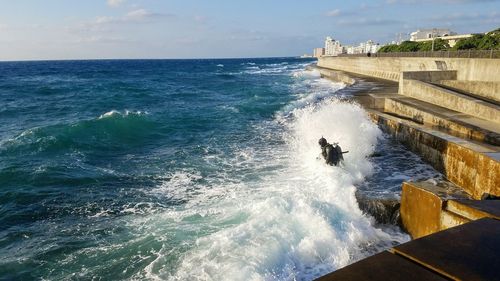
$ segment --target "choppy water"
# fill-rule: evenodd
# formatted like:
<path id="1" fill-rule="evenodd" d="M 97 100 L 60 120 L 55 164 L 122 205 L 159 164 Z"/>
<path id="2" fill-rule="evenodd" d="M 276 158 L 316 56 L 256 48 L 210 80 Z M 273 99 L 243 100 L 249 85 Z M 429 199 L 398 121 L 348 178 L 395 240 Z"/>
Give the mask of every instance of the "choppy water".
<path id="1" fill-rule="evenodd" d="M 29 280 L 35 278 L 50 280 L 82 279 L 103 280 L 127 279 L 210 280 L 310 280 L 378 251 L 409 239 L 395 227 L 377 225 L 371 217 L 360 212 L 354 195 L 357 189 L 366 195 L 381 198 L 398 198 L 401 181 L 439 175 L 418 158 L 384 136 L 360 107 L 343 99 L 349 92 L 344 85 L 321 79 L 317 73 L 303 70 L 310 61 L 284 58 L 280 59 L 17 62 L 0 64 L 0 279 Z M 331 167 L 316 159 L 319 154 L 318 138 L 323 135 L 330 141 L 339 141 L 346 154 L 345 168 Z M 382 154 L 370 158 L 375 149 Z"/>

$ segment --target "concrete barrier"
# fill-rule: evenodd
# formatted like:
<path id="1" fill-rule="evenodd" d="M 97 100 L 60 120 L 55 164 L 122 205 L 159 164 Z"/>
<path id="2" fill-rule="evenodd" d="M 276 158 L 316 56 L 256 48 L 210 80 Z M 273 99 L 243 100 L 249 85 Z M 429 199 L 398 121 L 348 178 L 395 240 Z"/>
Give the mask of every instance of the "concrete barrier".
<path id="1" fill-rule="evenodd" d="M 407 96 L 447 108 L 473 116 L 492 121 L 500 124 L 500 113 L 499 106 L 445 89 L 425 82 L 411 79 L 405 79 L 405 74 L 403 74 L 399 89 L 399 94 Z"/>
<path id="2" fill-rule="evenodd" d="M 500 82 L 473 81 L 446 80 L 438 82 L 441 84 L 453 88 L 463 91 L 471 93 L 480 97 L 483 97 L 500 103 Z"/>
<path id="3" fill-rule="evenodd" d="M 415 239 L 428 235 L 459 225 L 472 221 L 487 217 L 496 219 L 500 219 L 500 201 L 494 200 L 472 200 L 456 186 L 448 182 L 443 181 L 436 183 L 425 182 L 404 182 L 402 186 L 401 205 L 400 212 L 402 224 L 411 236 Z"/>
<path id="4" fill-rule="evenodd" d="M 484 121 L 473 117 L 464 118 L 463 114 L 461 113 L 407 97 L 399 96 L 385 97 L 383 111 L 397 115 L 406 117 L 420 124 L 429 124 L 434 126 L 458 137 L 462 137 L 495 145 L 500 145 L 500 127 L 494 126 L 489 126 L 483 129 Z"/>
<path id="5" fill-rule="evenodd" d="M 325 77 L 331 80 L 344 83 L 348 85 L 352 85 L 356 82 L 353 78 L 342 71 L 337 71 L 324 68 L 316 67 L 318 68 L 314 68 L 320 72 L 321 77 Z"/>
<path id="6" fill-rule="evenodd" d="M 467 141 L 414 123 L 409 121 L 372 110 L 368 110 L 369 114 L 379 126 L 383 130 L 418 154 L 436 169 L 445 175 L 447 179 L 461 188 L 475 199 L 480 199 L 485 193 L 500 196 L 500 153 L 495 150 L 472 143 Z"/>
<path id="7" fill-rule="evenodd" d="M 421 58 L 399 57 L 322 57 L 318 59 L 318 66 L 322 67 L 365 75 L 393 81 L 399 81 L 401 72 L 410 71 L 420 71 L 453 70 L 457 71 L 457 80 L 472 81 L 493 81 L 500 82 L 500 67 L 498 67 L 500 60 L 496 59 L 480 59 L 458 58 Z"/>
<path id="8" fill-rule="evenodd" d="M 457 71 L 406 71 L 401 73 L 400 78 L 400 82 L 402 78 L 403 79 L 409 79 L 423 81 L 432 83 L 436 83 L 441 81 L 443 80 L 447 80 L 456 79 L 457 77 Z"/>

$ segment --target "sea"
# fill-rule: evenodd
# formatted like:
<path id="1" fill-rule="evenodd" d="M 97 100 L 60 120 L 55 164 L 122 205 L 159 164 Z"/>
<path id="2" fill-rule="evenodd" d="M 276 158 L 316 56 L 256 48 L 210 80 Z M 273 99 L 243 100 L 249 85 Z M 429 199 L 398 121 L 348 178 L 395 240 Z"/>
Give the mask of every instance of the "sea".
<path id="1" fill-rule="evenodd" d="M 353 87 L 323 79 L 318 72 L 307 68 L 315 60 L 292 58 L 253 58 L 249 59 L 187 60 L 103 60 L 0 62 L 0 280 L 312 280 L 368 256 L 407 241 L 411 238 L 395 225 L 380 223 L 359 208 L 358 195 L 379 199 L 399 199 L 402 181 L 440 178 L 439 173 L 381 131 L 369 118 L 363 108 L 349 99 L 357 87 L 370 87 L 370 81 L 361 81 Z M 330 143 L 337 142 L 346 153 L 343 166 L 328 166 L 320 157 L 318 141 L 323 135 Z"/>

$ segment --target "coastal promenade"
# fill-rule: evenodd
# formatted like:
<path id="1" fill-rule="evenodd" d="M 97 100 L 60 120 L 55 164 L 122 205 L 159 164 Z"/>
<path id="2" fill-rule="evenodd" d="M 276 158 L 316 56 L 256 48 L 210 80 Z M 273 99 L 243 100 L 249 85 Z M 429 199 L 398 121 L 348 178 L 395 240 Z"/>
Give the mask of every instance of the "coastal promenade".
<path id="1" fill-rule="evenodd" d="M 374 82 L 372 88 L 356 93 L 353 98 L 364 107 L 372 119 L 382 130 L 391 135 L 444 175 L 445 180 L 439 182 L 425 181 L 403 183 L 400 206 L 401 225 L 414 240 L 327 275 L 318 280 L 470 280 L 495 280 L 499 278 L 491 268 L 500 263 L 500 238 L 500 201 L 496 200 L 500 195 L 500 59 L 359 57 L 323 57 L 318 60 L 317 68 L 323 77 L 353 85 L 362 80 Z"/>

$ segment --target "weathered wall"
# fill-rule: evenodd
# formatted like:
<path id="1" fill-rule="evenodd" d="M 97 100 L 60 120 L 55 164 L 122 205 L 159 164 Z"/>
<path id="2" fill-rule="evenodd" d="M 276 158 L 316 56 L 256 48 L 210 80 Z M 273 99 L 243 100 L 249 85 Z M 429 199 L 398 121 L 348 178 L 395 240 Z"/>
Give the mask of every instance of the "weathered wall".
<path id="1" fill-rule="evenodd" d="M 441 84 L 457 89 L 467 92 L 499 102 L 500 102 L 500 82 L 475 81 L 467 81 L 449 80 L 440 81 Z"/>
<path id="2" fill-rule="evenodd" d="M 442 181 L 435 183 L 431 183 L 427 181 L 421 182 L 403 182 L 402 189 L 400 213 L 403 226 L 414 239 L 472 221 L 486 217 L 499 219 L 500 206 L 499 202 L 494 200 L 471 200 L 456 186 L 446 181 Z"/>
<path id="3" fill-rule="evenodd" d="M 341 82 L 342 82 L 348 85 L 351 85 L 355 83 L 355 79 L 341 71 L 336 71 L 324 68 L 314 68 L 319 71 L 320 75 L 334 81 Z"/>
<path id="4" fill-rule="evenodd" d="M 425 189 L 416 187 L 414 183 L 403 182 L 400 213 L 402 222 L 405 229 L 414 239 L 437 232 L 441 230 L 440 221 L 441 210 L 442 210 L 444 201 L 434 193 Z"/>
<path id="5" fill-rule="evenodd" d="M 431 124 L 454 135 L 465 136 L 469 139 L 471 139 L 499 146 L 500 144 L 500 134 L 469 124 L 465 123 L 458 119 L 434 110 L 429 107 L 425 108 L 409 99 L 404 97 L 392 97 L 384 99 L 383 111 L 392 113 L 398 116 L 407 117 L 419 124 Z"/>
<path id="6" fill-rule="evenodd" d="M 402 81 L 400 82 L 399 93 L 400 94 L 420 100 L 447 108 L 473 116 L 499 123 L 500 125 L 500 111 L 498 106 L 478 100 L 477 99 L 455 93 L 443 88 L 421 81 L 403 78 L 406 74 L 404 72 Z"/>
<path id="7" fill-rule="evenodd" d="M 500 164 L 497 153 L 478 147 L 471 147 L 475 145 L 463 140 L 430 130 L 411 124 L 407 121 L 387 115 L 382 113 L 370 112 L 371 117 L 378 123 L 381 128 L 406 145 L 413 151 L 417 153 L 436 169 L 444 174 L 448 180 L 461 187 L 475 199 L 480 199 L 484 193 L 500 196 Z"/>
<path id="8" fill-rule="evenodd" d="M 443 80 L 453 80 L 457 79 L 457 71 L 406 71 L 401 74 L 400 78 L 405 79 L 410 79 L 422 81 L 435 83 L 439 82 Z"/>
<path id="9" fill-rule="evenodd" d="M 395 81 L 399 81 L 400 73 L 404 71 L 421 71 L 444 70 L 457 70 L 457 80 L 492 81 L 500 82 L 500 59 L 479 59 L 457 58 L 417 58 L 395 57 L 322 57 L 318 59 L 318 66 L 360 74 Z"/>

